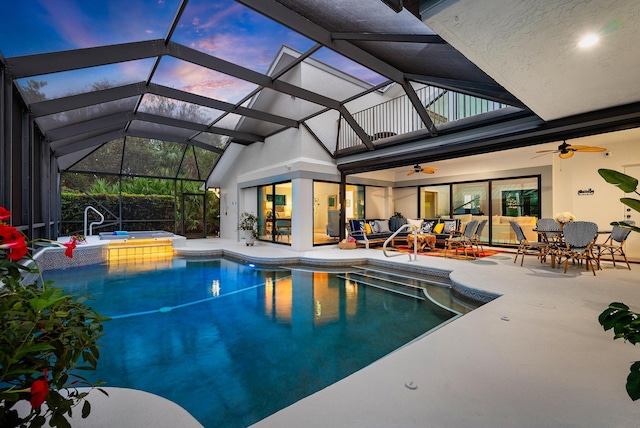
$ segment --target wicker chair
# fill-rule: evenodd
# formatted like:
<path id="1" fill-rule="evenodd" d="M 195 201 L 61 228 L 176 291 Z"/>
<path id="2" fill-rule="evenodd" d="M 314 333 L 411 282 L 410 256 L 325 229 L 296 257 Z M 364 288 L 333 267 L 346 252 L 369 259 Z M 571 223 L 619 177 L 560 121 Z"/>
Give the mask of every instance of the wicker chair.
<path id="1" fill-rule="evenodd" d="M 564 272 L 566 273 L 569 260 L 585 261 L 587 265 L 588 270 L 590 266 L 595 277 L 596 274 L 593 264 L 594 259 L 597 264 L 597 258 L 593 253 L 594 244 L 597 236 L 598 227 L 596 223 L 583 221 L 575 221 L 564 224 L 563 231 L 563 245 L 559 246 L 557 254 L 559 260 L 565 257 L 564 266 Z"/>
<path id="2" fill-rule="evenodd" d="M 631 268 L 623 247 L 632 229 L 623 228 L 618 226 L 614 226 L 611 233 L 604 243 L 595 245 L 594 251 L 597 255 L 597 264 L 599 269 L 601 269 L 600 265 L 601 257 L 603 254 L 612 256 L 613 265 L 615 268 L 616 259 L 616 255 L 622 256 L 630 271 Z M 635 221 L 623 221 L 630 225 L 635 225 Z"/>
<path id="3" fill-rule="evenodd" d="M 444 257 L 447 257 L 447 250 L 453 250 L 457 252 L 458 248 L 462 248 L 464 251 L 465 257 L 468 257 L 467 253 L 467 249 L 471 249 L 472 254 L 475 259 L 476 256 L 472 240 L 478 226 L 478 220 L 471 220 L 466 225 L 463 232 L 456 230 L 450 231 L 450 236 L 445 241 L 445 248 Z"/>
<path id="4" fill-rule="evenodd" d="M 481 221 L 480 221 L 476 230 L 474 234 L 471 239 L 472 244 L 476 247 L 476 250 L 479 255 L 480 253 L 480 249 L 482 249 L 482 253 L 484 253 L 484 250 L 481 243 L 481 236 L 484 229 L 488 221 L 489 220 L 485 219 Z"/>
<path id="5" fill-rule="evenodd" d="M 550 248 L 550 244 L 548 242 L 534 241 L 529 241 L 526 237 L 519 223 L 511 219 L 510 224 L 516 236 L 519 245 L 514 259 L 514 263 L 516 262 L 519 255 L 521 255 L 521 266 L 523 266 L 524 258 L 525 255 L 536 255 L 541 262 L 545 260 Z"/>

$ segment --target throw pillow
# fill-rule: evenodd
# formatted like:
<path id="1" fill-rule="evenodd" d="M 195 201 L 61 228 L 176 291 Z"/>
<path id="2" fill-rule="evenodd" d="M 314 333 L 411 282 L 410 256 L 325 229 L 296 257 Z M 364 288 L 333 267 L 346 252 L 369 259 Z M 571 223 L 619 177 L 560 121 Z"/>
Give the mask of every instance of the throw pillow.
<path id="1" fill-rule="evenodd" d="M 419 230 L 422 224 L 422 220 L 420 219 L 407 219 L 407 223 L 413 226 L 414 226 L 414 228 Z"/>
<path id="2" fill-rule="evenodd" d="M 438 234 L 442 233 L 444 227 L 444 223 L 437 223 L 439 224 L 435 225 L 432 231 L 433 233 Z"/>
<path id="3" fill-rule="evenodd" d="M 369 224 L 371 228 L 373 234 L 374 233 L 379 233 L 380 231 L 378 225 L 376 221 L 370 221 Z"/>
<path id="4" fill-rule="evenodd" d="M 431 233 L 435 224 L 435 222 L 433 221 L 425 221 L 427 220 L 423 221 L 421 226 L 420 229 L 420 233 Z"/>
<path id="5" fill-rule="evenodd" d="M 455 220 L 451 220 L 449 221 L 444 221 L 444 226 L 443 231 L 444 233 L 448 233 L 456 229 L 456 222 Z"/>
<path id="6" fill-rule="evenodd" d="M 365 226 L 365 222 L 363 221 L 359 221 L 360 229 L 360 231 L 365 232 L 366 232 Z"/>
<path id="7" fill-rule="evenodd" d="M 391 231 L 389 227 L 389 220 L 377 220 L 376 223 L 378 227 L 380 233 L 390 233 Z"/>
<path id="8" fill-rule="evenodd" d="M 370 224 L 365 222 L 364 224 L 365 230 L 364 228 L 365 232 L 365 233 L 370 234 L 372 233 L 372 229 L 370 225 Z"/>

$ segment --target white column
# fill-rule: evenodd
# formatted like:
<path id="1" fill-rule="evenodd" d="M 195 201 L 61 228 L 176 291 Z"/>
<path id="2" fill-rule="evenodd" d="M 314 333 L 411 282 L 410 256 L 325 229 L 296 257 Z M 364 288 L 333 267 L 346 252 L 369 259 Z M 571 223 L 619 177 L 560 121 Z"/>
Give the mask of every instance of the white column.
<path id="1" fill-rule="evenodd" d="M 292 249 L 296 251 L 304 251 L 311 250 L 313 247 L 313 179 L 296 178 L 292 180 Z"/>

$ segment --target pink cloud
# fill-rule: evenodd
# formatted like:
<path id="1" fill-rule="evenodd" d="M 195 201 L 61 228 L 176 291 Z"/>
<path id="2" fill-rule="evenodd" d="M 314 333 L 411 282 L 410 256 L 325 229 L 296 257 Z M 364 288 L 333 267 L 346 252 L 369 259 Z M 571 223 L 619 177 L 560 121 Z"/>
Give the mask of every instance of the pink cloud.
<path id="1" fill-rule="evenodd" d="M 51 26 L 57 29 L 61 37 L 79 48 L 90 47 L 99 45 L 98 41 L 94 36 L 95 29 L 91 25 L 92 21 L 89 17 L 82 13 L 72 1 L 66 0 L 40 0 L 39 2 L 44 10 L 51 16 Z"/>
<path id="2" fill-rule="evenodd" d="M 233 16 L 238 15 L 243 13 L 245 9 L 241 4 L 234 3 L 229 6 L 225 5 L 221 10 L 219 5 L 214 5 L 217 11 L 211 11 L 212 8 L 209 4 L 198 9 L 191 8 L 189 11 L 194 18 L 191 18 L 191 22 L 195 30 L 206 30 L 212 28 L 219 28 L 228 24 L 226 23 L 238 21 Z M 204 19 L 200 18 L 205 15 Z"/>

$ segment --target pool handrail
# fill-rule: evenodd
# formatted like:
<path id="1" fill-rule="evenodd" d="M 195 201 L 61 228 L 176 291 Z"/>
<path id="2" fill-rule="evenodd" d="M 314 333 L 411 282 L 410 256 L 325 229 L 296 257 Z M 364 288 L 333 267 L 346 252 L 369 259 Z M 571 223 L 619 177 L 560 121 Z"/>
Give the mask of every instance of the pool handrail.
<path id="1" fill-rule="evenodd" d="M 417 245 L 414 245 L 413 256 L 412 258 L 412 253 L 407 253 L 388 254 L 386 248 L 388 243 L 392 241 L 402 230 L 407 229 L 411 229 L 411 233 L 413 233 L 413 238 L 414 238 L 413 242 L 416 243 L 417 233 L 417 229 L 410 224 L 404 224 L 399 228 L 388 238 L 387 238 L 383 244 L 383 254 L 387 257 L 391 257 L 400 256 L 406 254 L 409 256 L 409 261 L 417 261 Z"/>
<path id="2" fill-rule="evenodd" d="M 92 206 L 87 206 L 84 211 L 84 235 L 85 237 L 90 236 L 92 236 L 92 229 L 94 225 L 99 225 L 103 223 L 104 223 L 104 216 L 97 209 Z M 94 211 L 94 212 L 100 216 L 101 220 L 98 222 L 91 222 L 89 225 L 89 234 L 87 234 L 88 210 L 90 209 Z"/>

